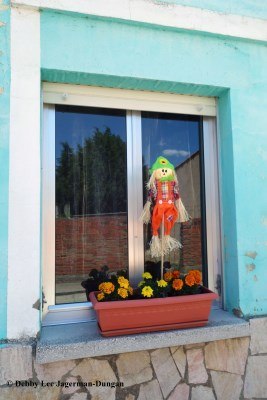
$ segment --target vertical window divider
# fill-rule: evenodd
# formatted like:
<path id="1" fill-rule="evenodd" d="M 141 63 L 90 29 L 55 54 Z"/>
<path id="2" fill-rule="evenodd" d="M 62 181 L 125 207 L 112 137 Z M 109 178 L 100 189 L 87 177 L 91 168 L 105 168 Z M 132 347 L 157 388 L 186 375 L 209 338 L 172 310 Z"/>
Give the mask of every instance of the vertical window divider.
<path id="1" fill-rule="evenodd" d="M 214 118 L 208 117 L 203 117 L 203 138 L 205 151 L 204 152 L 204 159 L 206 202 L 206 214 L 207 236 L 207 255 L 209 268 L 208 269 L 208 274 L 209 288 L 214 291 L 216 291 L 221 297 L 221 265 L 222 261 L 221 256 L 220 221 L 219 190 L 218 180 L 217 147 L 216 127 Z"/>
<path id="2" fill-rule="evenodd" d="M 137 111 L 127 111 L 127 163 L 128 197 L 128 238 L 129 260 L 129 278 L 132 285 L 136 285 L 141 280 L 141 276 L 144 270 L 144 256 L 143 233 L 143 224 L 140 218 L 143 205 L 142 180 L 142 143 L 141 120 L 141 112 Z"/>

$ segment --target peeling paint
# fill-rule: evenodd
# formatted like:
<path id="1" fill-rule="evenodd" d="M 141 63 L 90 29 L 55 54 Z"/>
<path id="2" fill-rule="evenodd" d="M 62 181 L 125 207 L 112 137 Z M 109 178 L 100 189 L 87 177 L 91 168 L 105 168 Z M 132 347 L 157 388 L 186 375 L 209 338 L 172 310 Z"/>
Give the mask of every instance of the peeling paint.
<path id="1" fill-rule="evenodd" d="M 0 95 L 4 93 L 4 88 L 2 87 L 0 87 Z"/>
<path id="2" fill-rule="evenodd" d="M 236 14 L 244 16 L 252 16 L 255 18 L 261 18 L 265 19 L 267 16 L 266 14 L 267 12 L 264 1 L 252 0 L 235 1 L 231 0 L 218 1 L 210 0 L 164 0 L 165 3 L 174 4 L 178 4 L 190 7 L 202 8 L 217 12 L 223 15 L 232 14 Z"/>
<path id="3" fill-rule="evenodd" d="M 258 280 L 257 275 L 254 275 L 253 279 L 256 283 Z"/>
<path id="4" fill-rule="evenodd" d="M 255 251 L 247 251 L 245 254 L 245 256 L 249 257 L 253 259 L 255 259 L 257 256 L 257 252 Z"/>
<path id="5" fill-rule="evenodd" d="M 249 272 L 253 271 L 256 267 L 257 266 L 253 263 L 249 264 L 246 264 L 247 273 L 248 272 Z"/>
<path id="6" fill-rule="evenodd" d="M 267 226 L 267 217 L 263 217 L 261 221 L 263 225 Z"/>

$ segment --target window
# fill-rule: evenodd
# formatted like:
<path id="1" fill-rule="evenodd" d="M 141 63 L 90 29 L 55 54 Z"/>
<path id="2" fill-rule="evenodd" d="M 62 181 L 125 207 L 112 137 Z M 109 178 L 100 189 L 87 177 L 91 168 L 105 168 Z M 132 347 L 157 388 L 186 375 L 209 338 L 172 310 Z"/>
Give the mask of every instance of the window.
<path id="1" fill-rule="evenodd" d="M 88 278 L 88 273 L 99 271 L 105 266 L 114 271 L 124 269 L 128 270 L 128 250 L 127 175 L 127 150 L 126 127 L 126 115 L 125 111 L 66 106 L 55 106 L 55 191 L 56 195 L 55 236 L 55 304 L 80 302 L 87 301 L 81 282 Z"/>
<path id="2" fill-rule="evenodd" d="M 142 143 L 143 165 L 143 192 L 144 198 L 146 193 L 146 183 L 149 179 L 149 168 L 160 154 L 164 156 L 175 166 L 175 171 L 178 177 L 180 194 L 187 210 L 190 216 L 190 221 L 186 223 L 176 223 L 172 230 L 172 235 L 182 244 L 182 248 L 173 251 L 164 258 L 164 264 L 166 268 L 177 266 L 181 272 L 187 273 L 193 267 L 202 271 L 203 279 L 206 286 L 208 285 L 206 254 L 206 228 L 204 223 L 205 215 L 204 176 L 203 172 L 202 117 L 176 114 L 146 112 L 141 114 L 142 120 Z M 161 260 L 156 260 L 152 258 L 149 250 L 149 244 L 151 240 L 151 224 L 145 226 L 145 265 L 151 273 L 156 270 L 158 278 L 160 278 Z"/>
<path id="3" fill-rule="evenodd" d="M 47 324 L 68 321 L 67 314 L 74 321 L 73 313 L 79 314 L 78 322 L 87 318 L 83 312 L 90 307 L 82 284 L 90 274 L 108 267 L 111 272 L 126 268 L 133 285 L 138 282 L 144 269 L 160 276 L 160 260 L 151 258 L 149 243 L 151 239 L 151 225 L 143 226 L 140 217 L 145 199 L 149 168 L 158 156 L 163 155 L 174 165 L 178 177 L 181 197 L 191 217 L 191 221 L 181 224 L 175 224 L 172 234 L 182 243 L 182 248 L 164 257 L 164 267 L 176 266 L 185 272 L 194 266 L 202 271 L 204 283 L 214 290 L 220 274 L 220 249 L 217 162 L 215 123 L 215 100 L 185 96 L 144 93 L 131 91 L 46 84 L 44 88 L 43 177 L 43 289 L 46 302 L 44 306 L 45 313 L 49 310 L 45 320 Z M 63 310 L 64 316 L 57 317 Z"/>

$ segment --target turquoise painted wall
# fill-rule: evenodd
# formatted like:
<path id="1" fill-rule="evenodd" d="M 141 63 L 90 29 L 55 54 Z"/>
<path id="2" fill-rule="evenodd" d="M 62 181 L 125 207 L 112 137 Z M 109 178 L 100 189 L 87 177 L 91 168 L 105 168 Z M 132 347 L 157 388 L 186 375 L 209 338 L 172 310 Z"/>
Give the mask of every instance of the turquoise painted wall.
<path id="1" fill-rule="evenodd" d="M 7 271 L 8 261 L 7 257 L 8 243 L 8 187 L 9 157 L 9 99 L 10 77 L 9 66 L 10 68 L 10 52 L 9 48 L 10 44 L 10 18 L 9 1 L 5 0 L 0 5 L 1 9 L 0 20 L 4 25 L 0 24 L 0 339 L 6 338 L 7 324 L 7 312 L 6 308 L 7 304 Z"/>
<path id="2" fill-rule="evenodd" d="M 166 0 L 162 1 L 160 0 L 159 3 L 175 4 L 206 9 L 223 13 L 230 13 L 245 16 L 263 19 L 267 19 L 267 14 L 266 1 L 262 0 L 241 0 L 243 1 L 235 0 L 173 0 Z"/>
<path id="3" fill-rule="evenodd" d="M 267 314 L 267 301 L 266 292 L 267 270 L 266 266 L 267 254 L 267 142 L 266 138 L 267 110 L 267 50 L 266 43 L 259 43 L 175 30 L 171 30 L 114 21 L 48 12 L 43 12 L 41 18 L 41 54 L 42 76 L 44 80 L 75 83 L 198 94 L 218 96 L 220 139 L 220 154 L 223 227 L 225 291 L 226 305 L 229 310 L 240 308 L 245 316 Z"/>

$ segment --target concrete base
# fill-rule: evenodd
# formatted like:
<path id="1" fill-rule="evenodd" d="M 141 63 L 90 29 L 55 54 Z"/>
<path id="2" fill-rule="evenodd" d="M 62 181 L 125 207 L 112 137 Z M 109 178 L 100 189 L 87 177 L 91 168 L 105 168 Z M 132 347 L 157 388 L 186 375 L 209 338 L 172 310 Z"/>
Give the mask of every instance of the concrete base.
<path id="1" fill-rule="evenodd" d="M 104 338 L 100 335 L 96 321 L 86 323 L 51 326 L 43 327 L 40 339 L 37 344 L 36 357 L 38 363 L 45 363 L 65 360 L 99 356 L 159 348 L 219 340 L 232 338 L 249 336 L 249 322 L 245 321 L 219 309 L 212 310 L 208 325 L 204 327 L 152 333 L 131 335 L 119 337 L 108 338 Z"/>

